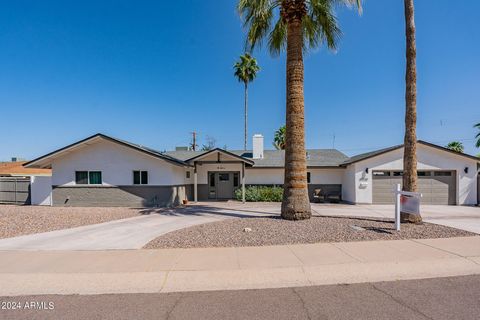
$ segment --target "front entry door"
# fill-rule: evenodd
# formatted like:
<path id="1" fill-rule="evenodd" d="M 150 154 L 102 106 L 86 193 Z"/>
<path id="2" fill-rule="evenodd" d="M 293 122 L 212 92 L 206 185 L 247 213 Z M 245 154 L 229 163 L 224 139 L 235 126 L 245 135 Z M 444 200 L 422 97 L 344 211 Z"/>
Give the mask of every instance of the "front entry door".
<path id="1" fill-rule="evenodd" d="M 239 187 L 239 172 L 208 172 L 209 186 L 209 199 L 217 199 L 221 200 L 230 199 L 234 198 L 234 193 L 235 187 Z"/>
<path id="2" fill-rule="evenodd" d="M 229 199 L 233 198 L 234 189 L 233 178 L 233 174 L 229 172 L 220 172 L 216 174 L 217 178 L 217 199 Z"/>

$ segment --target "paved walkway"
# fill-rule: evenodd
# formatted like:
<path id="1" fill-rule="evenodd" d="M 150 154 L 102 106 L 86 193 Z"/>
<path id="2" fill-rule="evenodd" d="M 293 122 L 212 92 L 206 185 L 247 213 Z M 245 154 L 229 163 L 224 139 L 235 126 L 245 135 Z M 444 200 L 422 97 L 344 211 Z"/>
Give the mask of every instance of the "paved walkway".
<path id="1" fill-rule="evenodd" d="M 378 241 L 278 246 L 226 248 L 140 250 L 88 251 L 0 251 L 0 296 L 40 294 L 86 294 L 176 292 L 214 290 L 227 290 L 294 287 L 330 284 L 374 282 L 480 274 L 480 237 L 387 241 Z"/>
<path id="2" fill-rule="evenodd" d="M 263 212 L 245 211 L 205 205 L 166 210 L 150 209 L 143 210 L 145 215 L 138 217 L 112 221 L 104 223 L 54 231 L 10 238 L 0 239 L 0 250 L 98 250 L 121 249 L 140 249 L 148 242 L 163 234 L 183 228 L 227 218 L 236 217 L 261 216 Z"/>

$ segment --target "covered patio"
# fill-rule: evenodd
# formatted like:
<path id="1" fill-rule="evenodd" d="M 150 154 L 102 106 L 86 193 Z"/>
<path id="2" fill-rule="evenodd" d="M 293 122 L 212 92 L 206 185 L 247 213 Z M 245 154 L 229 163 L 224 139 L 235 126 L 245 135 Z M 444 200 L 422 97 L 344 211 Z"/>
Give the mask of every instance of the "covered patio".
<path id="1" fill-rule="evenodd" d="M 233 199 L 235 190 L 241 187 L 242 193 L 242 202 L 245 202 L 245 168 L 254 164 L 252 160 L 236 154 L 227 151 L 222 149 L 217 148 L 190 159 L 187 162 L 193 165 L 193 198 L 195 203 L 199 201 L 226 200 Z"/>

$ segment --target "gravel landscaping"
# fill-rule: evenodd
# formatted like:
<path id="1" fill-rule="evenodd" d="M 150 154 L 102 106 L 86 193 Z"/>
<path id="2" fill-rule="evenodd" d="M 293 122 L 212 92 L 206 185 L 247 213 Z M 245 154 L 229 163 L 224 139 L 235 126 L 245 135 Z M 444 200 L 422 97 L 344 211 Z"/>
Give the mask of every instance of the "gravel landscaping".
<path id="1" fill-rule="evenodd" d="M 400 233 L 395 230 L 393 220 L 389 219 L 370 218 L 313 216 L 310 220 L 298 221 L 286 221 L 277 216 L 273 217 L 245 218 L 234 218 L 195 226 L 171 232 L 157 238 L 148 243 L 144 248 L 148 249 L 163 248 L 231 247 L 279 245 L 305 243 L 338 242 L 378 240 L 420 239 L 431 238 L 441 238 L 467 236 L 476 236 L 477 234 L 444 226 L 427 223 L 420 225 L 402 224 Z M 243 231 L 249 227 L 252 231 Z"/>
<path id="2" fill-rule="evenodd" d="M 29 206 L 20 206 L 0 205 L 0 238 L 5 238 L 37 233 L 88 225 L 132 217 L 140 215 L 140 210 L 128 208 L 89 208 L 67 207 L 51 207 Z"/>

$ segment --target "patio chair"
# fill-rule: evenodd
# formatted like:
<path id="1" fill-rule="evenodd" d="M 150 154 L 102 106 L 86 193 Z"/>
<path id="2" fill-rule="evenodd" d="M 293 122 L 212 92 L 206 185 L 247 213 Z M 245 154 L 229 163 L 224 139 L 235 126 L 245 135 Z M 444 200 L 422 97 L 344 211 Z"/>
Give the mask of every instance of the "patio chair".
<path id="1" fill-rule="evenodd" d="M 322 189 L 314 189 L 313 196 L 314 203 L 315 202 L 323 202 L 325 200 L 325 196 L 322 191 Z"/>
<path id="2" fill-rule="evenodd" d="M 341 202 L 341 193 L 337 191 L 333 191 L 326 195 L 326 200 L 329 202 L 337 203 Z"/>

